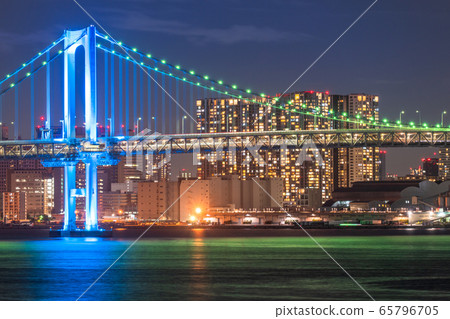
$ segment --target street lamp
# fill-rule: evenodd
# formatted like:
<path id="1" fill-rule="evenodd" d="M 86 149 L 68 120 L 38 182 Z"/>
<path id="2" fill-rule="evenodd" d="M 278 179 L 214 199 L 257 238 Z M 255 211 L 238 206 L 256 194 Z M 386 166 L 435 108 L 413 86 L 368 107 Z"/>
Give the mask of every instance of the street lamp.
<path id="1" fill-rule="evenodd" d="M 154 120 L 154 130 L 156 133 L 157 128 L 157 124 L 156 119 L 155 117 L 152 117 L 152 120 Z"/>
<path id="2" fill-rule="evenodd" d="M 422 120 L 420 111 L 418 110 L 416 110 L 416 114 L 418 114 L 419 120 L 419 125 L 423 124 L 422 123 Z"/>
<path id="3" fill-rule="evenodd" d="M 402 115 L 405 114 L 405 111 L 402 110 L 400 113 L 399 117 L 400 125 L 402 122 Z"/>
<path id="4" fill-rule="evenodd" d="M 61 133 L 62 139 L 66 138 L 64 136 L 64 120 L 60 120 L 61 126 Z"/>
<path id="5" fill-rule="evenodd" d="M 187 118 L 187 116 L 183 116 L 182 121 L 182 131 L 183 135 L 185 132 L 185 121 Z"/>
<path id="6" fill-rule="evenodd" d="M 136 121 L 136 127 L 135 125 L 136 129 L 136 135 L 140 134 L 139 133 L 139 121 L 143 120 L 142 119 L 140 116 Z"/>
<path id="7" fill-rule="evenodd" d="M 441 127 L 445 126 L 444 125 L 443 123 L 444 121 L 444 115 L 448 113 L 445 111 L 443 111 L 441 115 Z"/>
<path id="8" fill-rule="evenodd" d="M 112 130 L 112 119 L 110 118 L 108 118 L 109 124 L 109 136 L 113 135 L 111 134 Z M 107 128 L 108 130 L 108 126 L 107 124 Z M 106 131 L 108 131 L 107 129 Z"/>

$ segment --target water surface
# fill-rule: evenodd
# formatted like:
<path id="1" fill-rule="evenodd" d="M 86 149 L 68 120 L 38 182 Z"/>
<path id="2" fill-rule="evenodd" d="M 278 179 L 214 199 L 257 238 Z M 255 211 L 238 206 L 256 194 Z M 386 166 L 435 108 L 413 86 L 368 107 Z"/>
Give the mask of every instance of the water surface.
<path id="1" fill-rule="evenodd" d="M 368 296 L 313 242 L 307 237 L 217 237 L 205 236 L 203 230 L 196 230 L 187 238 L 145 238 L 140 241 L 101 278 L 85 296 L 82 300 L 368 300 Z M 449 273 L 450 251 L 450 236 L 446 235 L 358 236 L 324 236 L 316 237 L 319 243 L 377 300 L 450 300 L 450 277 Z M 0 300 L 76 300 L 99 275 L 119 257 L 132 241 L 127 239 L 42 239 L 0 240 Z"/>

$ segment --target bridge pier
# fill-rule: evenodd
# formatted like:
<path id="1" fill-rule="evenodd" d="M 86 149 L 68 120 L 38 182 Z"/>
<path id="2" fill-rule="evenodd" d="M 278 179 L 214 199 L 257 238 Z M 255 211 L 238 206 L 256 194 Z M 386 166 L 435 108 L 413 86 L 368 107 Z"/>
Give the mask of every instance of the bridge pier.
<path id="1" fill-rule="evenodd" d="M 92 155 L 85 160 L 86 184 L 86 206 L 85 230 L 90 231 L 98 231 L 98 210 L 97 177 L 97 155 Z"/>
<path id="2" fill-rule="evenodd" d="M 76 230 L 76 217 L 75 213 L 76 207 L 76 197 L 74 193 L 76 190 L 76 163 L 72 162 L 68 163 L 64 166 L 64 225 L 63 229 L 66 231 L 71 231 Z"/>

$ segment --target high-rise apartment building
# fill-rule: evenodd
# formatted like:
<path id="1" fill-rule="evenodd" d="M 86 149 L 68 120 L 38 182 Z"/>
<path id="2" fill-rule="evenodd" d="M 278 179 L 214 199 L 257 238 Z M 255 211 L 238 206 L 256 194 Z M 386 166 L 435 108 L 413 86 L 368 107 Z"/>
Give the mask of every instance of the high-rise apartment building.
<path id="1" fill-rule="evenodd" d="M 328 115 L 330 104 L 330 97 L 328 93 L 308 91 L 306 92 L 296 92 L 277 97 L 277 103 L 272 107 L 244 100 L 228 99 L 206 99 L 197 101 L 198 131 L 206 133 L 224 132 L 283 130 L 302 130 L 329 129 L 333 127 L 333 122 L 325 119 L 320 115 Z M 198 177 L 205 178 L 238 174 L 243 181 L 253 177 L 264 178 L 269 177 L 273 178 L 281 177 L 284 181 L 283 204 L 288 205 L 297 205 L 300 191 L 302 189 L 320 189 L 324 200 L 328 199 L 332 190 L 332 179 L 331 150 L 323 149 L 319 150 L 323 161 L 316 160 L 312 150 L 304 150 L 312 160 L 299 164 L 297 160 L 302 149 L 295 149 L 288 152 L 281 150 L 258 150 L 259 158 L 254 158 L 250 151 L 236 151 L 234 155 L 226 152 L 219 154 L 214 153 L 200 154 L 200 164 L 198 170 Z M 305 110 L 313 108 L 315 112 L 311 115 L 307 115 Z M 268 101 L 263 99 L 263 103 Z"/>
<path id="2" fill-rule="evenodd" d="M 283 200 L 284 205 L 299 205 L 300 194 L 306 190 L 320 190 L 322 203 L 328 200 L 334 187 L 349 187 L 354 181 L 371 181 L 380 179 L 380 157 L 378 148 L 358 148 L 356 149 L 318 149 L 321 158 L 317 158 L 316 150 L 307 149 L 271 150 L 258 150 L 259 159 L 255 159 L 249 151 L 242 151 L 231 154 L 227 152 L 200 154 L 199 159 L 198 176 L 203 179 L 215 176 L 224 176 L 236 174 L 244 180 L 253 178 L 282 177 L 284 185 Z M 274 105 L 270 107 L 246 100 L 230 99 L 206 99 L 197 101 L 197 129 L 199 133 L 236 132 L 275 130 L 322 130 L 363 128 L 367 124 L 359 124 L 332 119 L 331 114 L 336 113 L 347 114 L 355 117 L 379 119 L 378 96 L 365 94 L 331 95 L 327 92 L 304 91 L 285 94 L 277 97 Z M 298 159 L 301 152 L 308 152 L 306 156 L 313 160 L 299 163 Z M 266 98 L 257 102 L 267 102 Z"/>
<path id="3" fill-rule="evenodd" d="M 336 149 L 334 156 L 334 164 L 335 176 L 334 181 L 335 187 L 351 187 L 354 182 L 363 181 L 376 181 L 380 180 L 381 167 L 380 152 L 378 148 L 368 147 L 360 148 L 346 148 Z M 332 96 L 332 108 L 334 112 L 348 115 L 353 118 L 365 118 L 379 121 L 379 96 L 366 94 L 362 94 L 336 95 Z M 370 128 L 367 124 L 351 122 L 336 121 L 334 127 L 337 129 L 357 129 Z"/>
<path id="4" fill-rule="evenodd" d="M 438 172 L 439 179 L 444 181 L 450 179 L 450 149 L 448 148 L 439 148 Z"/>

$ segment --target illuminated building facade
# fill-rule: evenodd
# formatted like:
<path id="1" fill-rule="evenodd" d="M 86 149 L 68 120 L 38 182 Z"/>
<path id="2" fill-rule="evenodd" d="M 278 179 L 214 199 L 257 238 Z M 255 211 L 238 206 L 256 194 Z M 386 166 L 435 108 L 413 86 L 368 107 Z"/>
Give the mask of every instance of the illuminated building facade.
<path id="1" fill-rule="evenodd" d="M 441 148 L 440 147 L 439 152 L 438 173 L 439 179 L 444 181 L 450 179 L 450 149 L 448 148 Z"/>
<path id="2" fill-rule="evenodd" d="M 196 104 L 197 108 L 197 132 L 202 133 L 237 132 L 243 132 L 264 131 L 268 130 L 268 121 L 267 108 L 263 105 L 246 100 L 242 100 L 229 98 L 223 99 L 210 99 L 197 100 Z M 248 150 L 241 151 L 239 150 L 232 154 L 225 152 L 215 152 L 199 154 L 198 160 L 202 163 L 198 168 L 197 175 L 203 179 L 215 176 L 223 176 L 237 174 L 244 180 L 253 177 L 264 177 L 266 173 L 264 160 L 264 152 L 259 151 L 261 158 L 255 159 Z M 258 102 L 266 102 L 266 99 L 259 99 Z"/>
<path id="3" fill-rule="evenodd" d="M 380 149 L 371 147 L 363 147 L 361 148 L 346 148 L 336 149 L 334 156 L 334 167 L 335 173 L 334 183 L 336 188 L 351 187 L 354 182 L 367 181 L 377 181 L 381 180 L 383 165 L 380 156 Z M 367 118 L 379 121 L 379 96 L 366 94 L 362 94 L 336 95 L 332 97 L 332 108 L 334 112 L 344 114 L 356 118 Z M 351 122 L 336 122 L 333 128 L 340 129 L 353 129 L 368 128 L 368 124 L 363 124 Z"/>
<path id="4" fill-rule="evenodd" d="M 25 197 L 26 195 L 25 193 L 15 192 L 3 192 L 2 195 L 3 222 L 10 221 L 16 221 L 26 219 Z"/>
<path id="5" fill-rule="evenodd" d="M 14 170 L 9 173 L 10 188 L 10 192 L 15 193 L 25 193 L 25 212 L 33 217 L 43 214 L 50 216 L 53 210 L 54 204 L 54 195 L 55 185 L 53 176 L 46 170 Z"/>
<path id="6" fill-rule="evenodd" d="M 235 174 L 244 180 L 254 177 L 263 178 L 281 177 L 284 183 L 283 202 L 285 206 L 301 205 L 300 194 L 302 190 L 320 190 L 322 203 L 328 200 L 334 188 L 351 186 L 354 181 L 378 181 L 382 172 L 379 148 L 340 149 L 319 149 L 317 154 L 316 150 L 307 149 L 273 150 L 258 150 L 259 158 L 252 156 L 250 151 L 235 152 L 234 155 L 226 152 L 216 153 L 204 153 L 199 155 L 198 176 L 203 179 L 215 176 L 224 176 Z M 339 121 L 332 118 L 333 113 L 347 114 L 349 116 L 372 118 L 379 121 L 378 96 L 365 94 L 331 95 L 327 92 L 302 91 L 285 94 L 277 97 L 275 105 L 270 107 L 244 100 L 230 99 L 205 99 L 197 101 L 197 132 L 205 133 L 275 130 L 319 130 L 360 128 L 367 125 Z M 301 152 L 306 152 L 309 160 L 299 163 L 298 159 Z"/>
<path id="7" fill-rule="evenodd" d="M 329 129 L 333 128 L 333 121 L 319 117 L 321 115 L 328 115 L 330 110 L 330 95 L 326 92 L 307 91 L 290 93 L 279 97 L 275 106 L 269 107 L 243 100 L 229 99 L 206 99 L 197 101 L 197 110 L 198 132 L 210 133 L 221 132 L 256 131 L 273 130 L 302 130 Z M 323 149 L 319 150 L 320 155 L 323 160 L 319 161 L 312 150 L 308 149 L 303 150 L 311 160 L 298 164 L 298 156 L 302 150 L 296 149 L 287 152 L 280 150 L 258 150 L 259 157 L 255 158 L 250 151 L 237 151 L 234 155 L 224 152 L 220 154 L 213 153 L 201 154 L 199 158 L 201 164 L 198 168 L 198 176 L 203 179 L 215 176 L 223 176 L 237 174 L 243 181 L 254 177 L 263 178 L 275 178 L 280 177 L 284 180 L 283 205 L 297 205 L 301 189 L 317 189 L 321 191 L 323 201 L 328 199 L 332 190 L 332 150 Z M 299 114 L 307 108 L 313 108 L 315 112 L 311 115 Z"/>

